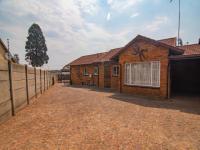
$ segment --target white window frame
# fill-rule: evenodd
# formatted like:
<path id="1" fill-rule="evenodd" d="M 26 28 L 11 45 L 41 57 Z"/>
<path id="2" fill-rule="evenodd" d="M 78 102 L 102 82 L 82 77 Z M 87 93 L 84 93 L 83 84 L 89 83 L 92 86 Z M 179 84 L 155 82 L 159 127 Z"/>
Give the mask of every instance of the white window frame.
<path id="1" fill-rule="evenodd" d="M 118 76 L 119 74 L 119 66 L 118 65 L 114 65 L 112 68 L 112 76 Z M 114 70 L 114 68 L 117 68 L 117 71 Z"/>
<path id="2" fill-rule="evenodd" d="M 127 63 L 125 64 L 124 79 L 124 83 L 125 85 L 134 86 L 151 87 L 159 88 L 160 86 L 160 70 L 161 64 L 160 66 L 160 61 L 149 61 L 147 62 L 141 62 Z M 147 64 L 149 63 L 151 69 L 150 70 L 150 74 L 149 78 L 150 76 L 149 84 L 143 83 L 141 83 L 145 81 L 138 80 L 134 82 L 138 82 L 136 83 L 132 83 L 135 81 L 132 82 L 133 75 L 132 74 L 133 72 L 135 73 L 132 69 L 133 67 L 132 66 L 139 64 L 144 64 L 142 63 L 147 63 Z M 155 75 L 159 78 L 155 81 L 157 82 L 153 82 L 153 73 L 157 73 L 152 71 L 154 70 L 152 69 L 158 69 L 157 75 Z M 158 65 L 157 67 L 159 68 L 153 68 L 153 65 Z M 138 74 L 136 73 L 137 78 L 139 76 L 137 76 Z M 137 69 L 142 69 L 138 67 Z M 127 71 L 129 72 L 127 75 Z M 129 68 L 126 67 L 129 66 Z M 139 78 L 141 77 L 140 75 Z M 146 69 L 145 71 L 147 71 Z M 148 77 L 147 75 L 146 77 Z"/>
<path id="3" fill-rule="evenodd" d="M 84 76 L 88 76 L 89 74 L 86 67 L 83 69 L 83 74 Z"/>
<path id="4" fill-rule="evenodd" d="M 96 66 L 94 68 L 94 73 L 92 74 L 97 75 L 99 74 L 99 68 L 100 67 Z"/>

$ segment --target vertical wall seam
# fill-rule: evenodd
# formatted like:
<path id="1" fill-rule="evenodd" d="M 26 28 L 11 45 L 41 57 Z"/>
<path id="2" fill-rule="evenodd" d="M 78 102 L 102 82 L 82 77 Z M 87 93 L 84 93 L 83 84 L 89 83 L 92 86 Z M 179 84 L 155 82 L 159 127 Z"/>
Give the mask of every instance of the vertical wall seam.
<path id="1" fill-rule="evenodd" d="M 35 84 L 35 96 L 37 99 L 37 79 L 36 72 L 37 74 L 36 69 L 34 66 L 34 72 Z"/>

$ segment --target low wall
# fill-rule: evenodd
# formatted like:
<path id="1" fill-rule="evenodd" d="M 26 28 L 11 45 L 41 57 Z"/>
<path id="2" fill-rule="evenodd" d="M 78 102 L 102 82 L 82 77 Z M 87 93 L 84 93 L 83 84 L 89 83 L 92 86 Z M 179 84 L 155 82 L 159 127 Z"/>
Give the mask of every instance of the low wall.
<path id="1" fill-rule="evenodd" d="M 6 60 L 0 60 L 0 123 L 4 121 L 13 115 L 13 116 L 21 109 L 27 105 L 36 97 L 43 93 L 51 86 L 58 81 L 56 75 L 48 71 L 34 68 L 26 66 L 27 65 L 22 65 L 9 62 Z"/>

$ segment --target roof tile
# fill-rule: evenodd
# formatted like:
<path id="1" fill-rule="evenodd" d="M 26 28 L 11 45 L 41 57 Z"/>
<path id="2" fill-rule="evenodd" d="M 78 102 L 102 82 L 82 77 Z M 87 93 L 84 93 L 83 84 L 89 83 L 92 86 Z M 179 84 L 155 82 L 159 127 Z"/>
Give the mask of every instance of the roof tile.
<path id="1" fill-rule="evenodd" d="M 100 53 L 90 55 L 86 55 L 79 58 L 71 62 L 69 65 L 79 65 L 90 64 L 102 62 L 110 61 L 113 55 L 115 55 L 120 49 L 121 48 L 117 48 L 113 49 L 109 50 L 111 51 Z"/>
<path id="2" fill-rule="evenodd" d="M 200 44 L 193 44 L 189 45 L 180 46 L 178 47 L 182 49 L 185 50 L 183 55 L 199 55 L 200 53 Z"/>

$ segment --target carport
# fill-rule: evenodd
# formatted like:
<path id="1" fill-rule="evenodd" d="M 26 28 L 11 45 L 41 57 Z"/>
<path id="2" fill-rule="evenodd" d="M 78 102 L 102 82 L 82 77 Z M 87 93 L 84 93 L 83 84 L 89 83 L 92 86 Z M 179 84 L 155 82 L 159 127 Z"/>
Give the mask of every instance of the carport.
<path id="1" fill-rule="evenodd" d="M 180 55 L 178 56 L 174 56 L 170 57 L 170 89 L 170 96 L 184 96 L 182 95 L 186 96 L 195 95 L 195 96 L 200 95 L 200 55 L 190 55 L 188 56 Z"/>

